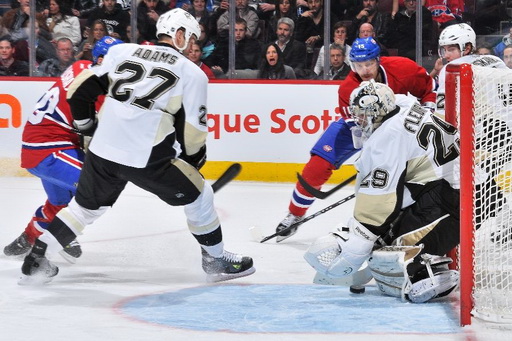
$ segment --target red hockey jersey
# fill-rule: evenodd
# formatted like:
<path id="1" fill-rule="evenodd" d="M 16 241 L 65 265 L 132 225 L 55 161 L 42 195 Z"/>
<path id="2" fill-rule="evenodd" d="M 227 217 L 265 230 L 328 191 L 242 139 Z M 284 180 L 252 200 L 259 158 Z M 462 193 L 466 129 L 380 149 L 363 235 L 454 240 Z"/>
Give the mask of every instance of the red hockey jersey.
<path id="1" fill-rule="evenodd" d="M 73 127 L 73 118 L 68 104 L 66 98 L 67 91 L 69 86 L 76 76 L 83 70 L 89 68 L 92 63 L 89 61 L 81 60 L 76 62 L 67 69 L 55 83 L 38 101 L 33 112 L 28 119 L 25 125 L 22 136 L 21 167 L 26 168 L 32 168 L 36 166 L 45 158 L 52 153 L 60 150 L 80 148 L 79 137 Z M 96 107 L 98 110 L 103 101 L 103 97 L 96 102 Z"/>
<path id="2" fill-rule="evenodd" d="M 380 72 L 383 77 L 382 83 L 386 84 L 393 90 L 395 94 L 402 94 L 406 95 L 409 93 L 416 97 L 421 104 L 429 103 L 432 107 L 436 100 L 436 94 L 433 92 L 435 84 L 433 80 L 425 69 L 408 58 L 392 56 L 394 57 L 380 57 Z M 340 112 L 344 120 L 350 118 L 349 111 L 348 112 L 350 93 L 359 86 L 362 80 L 357 73 L 351 71 L 345 80 L 341 83 L 338 91 Z"/>

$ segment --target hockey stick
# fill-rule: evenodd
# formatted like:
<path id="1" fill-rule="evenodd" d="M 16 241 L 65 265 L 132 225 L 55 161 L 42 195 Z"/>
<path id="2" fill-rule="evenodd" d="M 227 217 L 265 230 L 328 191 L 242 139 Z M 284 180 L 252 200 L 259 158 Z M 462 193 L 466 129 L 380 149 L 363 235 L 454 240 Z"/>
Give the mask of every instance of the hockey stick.
<path id="1" fill-rule="evenodd" d="M 304 188 L 308 192 L 315 197 L 320 199 L 324 199 L 331 195 L 331 194 L 344 187 L 351 182 L 356 178 L 357 174 L 354 175 L 350 177 L 341 183 L 330 190 L 325 192 L 322 191 L 317 189 L 312 186 L 298 173 L 297 172 L 297 176 L 300 183 Z"/>
<path id="2" fill-rule="evenodd" d="M 356 194 L 352 194 L 347 197 L 340 200 L 311 215 L 307 217 L 302 220 L 295 223 L 285 228 L 280 231 L 268 236 L 263 238 L 259 243 L 263 243 L 277 236 L 285 233 L 296 227 L 297 227 L 310 220 L 346 202 L 354 198 Z"/>
<path id="3" fill-rule="evenodd" d="M 214 193 L 219 191 L 222 188 L 228 183 L 238 176 L 242 169 L 241 164 L 237 163 L 232 163 L 227 169 L 212 185 L 212 186 Z"/>

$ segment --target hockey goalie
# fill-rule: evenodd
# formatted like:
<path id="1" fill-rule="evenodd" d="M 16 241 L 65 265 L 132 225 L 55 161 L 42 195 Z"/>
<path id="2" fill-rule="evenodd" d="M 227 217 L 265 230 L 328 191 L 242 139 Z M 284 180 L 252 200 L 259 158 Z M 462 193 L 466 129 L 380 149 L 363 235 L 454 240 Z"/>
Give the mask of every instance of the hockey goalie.
<path id="1" fill-rule="evenodd" d="M 359 158 L 355 164 L 358 174 L 356 182 L 356 201 L 353 216 L 347 223 L 315 241 L 309 248 L 304 257 L 312 267 L 325 276 L 335 278 L 353 275 L 366 260 L 379 289 L 382 293 L 417 303 L 448 295 L 458 285 L 459 273 L 455 270 L 449 270 L 447 266 L 451 261 L 445 254 L 459 243 L 459 141 L 457 129 L 438 117 L 428 109 L 421 106 L 414 98 L 402 95 L 395 95 L 387 85 L 371 81 L 363 83 L 351 93 L 350 100 L 352 118 L 356 124 L 353 136 L 361 136 L 363 147 Z M 375 245 L 391 244 L 383 247 Z"/>

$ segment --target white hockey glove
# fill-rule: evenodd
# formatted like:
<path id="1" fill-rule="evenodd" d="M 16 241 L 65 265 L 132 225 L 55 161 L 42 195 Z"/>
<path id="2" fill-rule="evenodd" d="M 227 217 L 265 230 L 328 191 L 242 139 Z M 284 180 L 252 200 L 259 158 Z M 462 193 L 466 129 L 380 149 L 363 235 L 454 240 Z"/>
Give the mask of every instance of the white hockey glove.
<path id="1" fill-rule="evenodd" d="M 326 236 L 319 238 L 309 247 L 304 256 L 305 260 L 316 270 L 320 273 L 328 277 L 339 278 L 350 275 L 351 273 L 356 272 L 370 255 L 377 236 L 372 233 L 355 219 L 351 218 L 348 223 L 348 227 L 343 227 L 337 228 Z"/>

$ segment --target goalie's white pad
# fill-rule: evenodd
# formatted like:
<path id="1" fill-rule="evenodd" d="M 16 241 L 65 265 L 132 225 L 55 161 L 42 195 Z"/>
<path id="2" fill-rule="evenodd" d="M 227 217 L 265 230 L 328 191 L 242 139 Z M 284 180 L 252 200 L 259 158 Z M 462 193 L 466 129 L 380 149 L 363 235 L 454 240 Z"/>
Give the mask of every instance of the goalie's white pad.
<path id="1" fill-rule="evenodd" d="M 374 251 L 368 261 L 370 269 L 380 291 L 385 294 L 391 296 L 405 298 L 404 293 L 409 291 L 411 284 L 407 271 L 407 265 L 412 262 L 414 258 L 421 252 L 423 246 L 386 246 Z"/>
<path id="2" fill-rule="evenodd" d="M 400 297 L 404 300 L 410 301 L 414 303 L 423 303 L 435 298 L 447 295 L 458 285 L 459 273 L 454 270 L 449 270 L 442 268 L 453 261 L 450 258 L 426 254 L 422 254 L 422 263 L 426 266 L 413 277 L 414 283 L 412 283 L 407 270 L 407 265 L 411 263 L 421 250 L 423 246 L 390 246 L 379 249 L 373 252 L 368 262 L 371 271 L 381 292 L 390 296 Z"/>
<path id="3" fill-rule="evenodd" d="M 348 223 L 348 227 L 344 227 L 337 228 L 332 232 L 325 236 L 319 238 L 309 247 L 304 256 L 305 260 L 316 270 L 320 273 L 328 277 L 339 278 L 350 275 L 358 270 L 370 255 L 377 236 L 372 233 L 356 220 L 352 217 Z"/>

